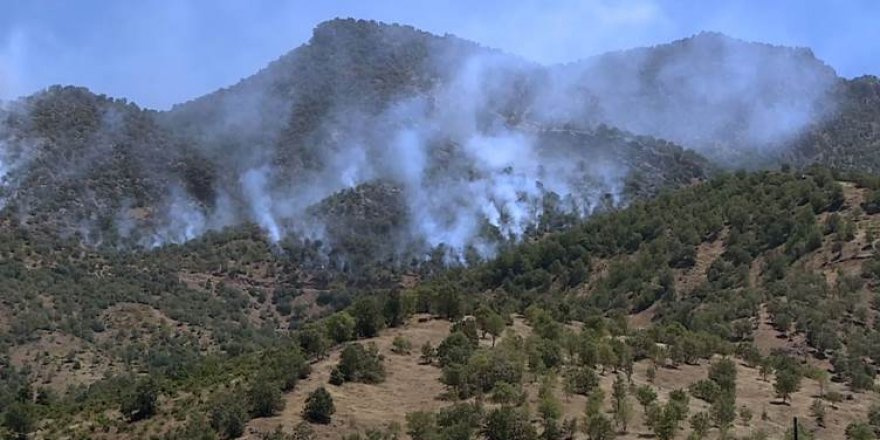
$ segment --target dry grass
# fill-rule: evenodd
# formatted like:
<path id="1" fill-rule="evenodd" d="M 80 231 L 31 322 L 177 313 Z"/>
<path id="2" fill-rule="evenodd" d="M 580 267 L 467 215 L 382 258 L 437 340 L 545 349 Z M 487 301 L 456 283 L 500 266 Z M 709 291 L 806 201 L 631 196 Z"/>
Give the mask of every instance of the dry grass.
<path id="1" fill-rule="evenodd" d="M 301 413 L 306 396 L 319 386 L 325 386 L 334 398 L 336 413 L 330 426 L 313 425 L 320 439 L 337 439 L 348 433 L 386 427 L 391 423 L 397 423 L 405 428 L 405 415 L 409 412 L 423 410 L 435 411 L 452 403 L 441 399 L 445 389 L 439 381 L 440 371 L 438 367 L 419 365 L 417 352 L 407 356 L 390 353 L 391 342 L 398 334 L 409 338 L 416 349 L 427 340 L 436 345 L 447 335 L 450 327 L 449 322 L 433 320 L 422 322 L 414 319 L 406 328 L 385 331 L 381 336 L 365 342 L 375 342 L 386 357 L 385 364 L 389 374 L 386 382 L 376 385 L 348 384 L 338 387 L 326 384 L 331 370 L 338 360 L 339 350 L 334 351 L 330 357 L 315 364 L 313 374 L 285 396 L 286 408 L 276 417 L 252 420 L 248 426 L 246 439 L 258 439 L 260 432 L 268 432 L 280 425 L 287 431 L 302 421 Z M 826 426 L 820 429 L 812 420 L 809 407 L 819 390 L 818 382 L 804 378 L 800 390 L 793 395 L 791 404 L 780 404 L 774 393 L 772 376 L 763 382 L 757 369 L 739 363 L 738 367 L 737 407 L 746 406 L 752 410 L 753 418 L 749 427 L 738 420 L 734 430 L 739 437 L 760 429 L 767 431 L 772 439 L 781 438 L 795 415 L 809 428 L 816 431 L 816 438 L 829 439 L 842 438 L 846 425 L 857 420 L 864 420 L 867 410 L 876 399 L 875 393 L 851 393 L 841 384 L 831 383 L 828 388 L 849 397 L 837 405 L 826 404 Z M 707 377 L 708 361 L 697 365 L 681 365 L 675 368 L 659 368 L 653 385 L 664 402 L 670 391 L 688 387 L 691 383 Z M 644 425 L 642 409 L 632 395 L 633 416 L 627 433 L 616 437 L 622 439 L 651 438 L 650 430 Z M 556 391 L 563 405 L 563 417 L 576 417 L 583 421 L 586 402 L 585 396 L 562 396 L 561 385 Z M 771 327 L 760 327 L 757 344 L 768 349 L 770 344 L 762 339 L 777 340 L 782 347 L 790 341 L 778 338 L 778 334 Z M 634 385 L 646 384 L 650 361 L 636 362 L 633 378 Z M 530 408 L 537 407 L 538 378 L 530 374 L 525 388 L 529 393 Z M 610 372 L 601 377 L 600 385 L 606 393 L 606 412 L 611 410 L 610 396 L 614 375 Z M 512 327 L 514 335 L 527 336 L 531 329 L 517 316 Z M 709 404 L 691 397 L 690 414 L 708 410 Z M 689 429 L 684 422 L 679 438 L 685 438 Z M 718 436 L 715 429 L 709 438 Z M 811 359 L 814 365 L 821 364 L 815 359 Z M 577 439 L 586 439 L 579 432 Z M 766 413 L 766 420 L 762 420 L 762 413 Z"/>
<path id="2" fill-rule="evenodd" d="M 286 408 L 276 417 L 252 420 L 244 438 L 258 438 L 257 433 L 270 431 L 280 424 L 288 431 L 302 420 L 301 414 L 306 397 L 318 387 L 323 386 L 332 394 L 336 408 L 332 423 L 326 426 L 314 425 L 319 439 L 339 439 L 343 434 L 373 428 L 382 428 L 393 422 L 405 426 L 405 415 L 409 412 L 421 410 L 435 410 L 449 403 L 438 399 L 445 389 L 439 381 L 440 371 L 436 366 L 419 365 L 419 348 L 427 341 L 436 346 L 448 335 L 451 325 L 448 321 L 432 320 L 421 322 L 415 319 L 407 327 L 385 331 L 378 337 L 362 342 L 375 342 L 385 357 L 386 381 L 376 385 L 349 383 L 339 386 L 328 385 L 329 373 L 338 362 L 340 350 L 334 350 L 329 357 L 314 364 L 312 374 L 297 385 L 295 390 L 285 396 Z M 411 341 L 414 348 L 410 355 L 393 354 L 390 350 L 393 339 L 401 334 Z"/>
<path id="3" fill-rule="evenodd" d="M 40 387 L 45 387 L 57 392 L 62 392 L 74 385 L 88 385 L 101 379 L 108 373 L 114 370 L 113 362 L 99 350 L 95 345 L 77 337 L 59 332 L 41 331 L 33 341 L 13 347 L 9 354 L 10 364 L 17 368 L 28 367 L 30 372 L 29 379 Z"/>

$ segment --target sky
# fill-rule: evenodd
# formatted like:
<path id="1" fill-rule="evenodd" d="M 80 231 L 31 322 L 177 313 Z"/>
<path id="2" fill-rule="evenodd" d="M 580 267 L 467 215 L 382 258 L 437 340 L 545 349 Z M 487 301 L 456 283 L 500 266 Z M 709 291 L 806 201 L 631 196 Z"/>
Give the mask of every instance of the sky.
<path id="1" fill-rule="evenodd" d="M 546 64 L 573 61 L 608 51 L 663 43 L 705 31 L 717 31 L 746 40 L 809 48 L 845 78 L 880 72 L 880 0 L 731 0 L 725 1 L 703 0 L 341 0 L 181 0 L 99 1 L 1 0 L 0 5 L 0 101 L 26 95 L 54 84 L 82 85 L 101 93 L 134 101 L 144 107 L 163 109 L 235 83 L 283 54 L 307 42 L 316 24 L 337 17 L 352 17 L 407 24 L 438 34 L 448 33 Z"/>

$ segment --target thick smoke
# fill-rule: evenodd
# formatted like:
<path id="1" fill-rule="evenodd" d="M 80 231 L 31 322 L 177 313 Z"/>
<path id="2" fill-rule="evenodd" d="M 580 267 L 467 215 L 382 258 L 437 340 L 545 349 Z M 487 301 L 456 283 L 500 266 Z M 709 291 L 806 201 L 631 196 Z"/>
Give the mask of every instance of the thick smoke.
<path id="1" fill-rule="evenodd" d="M 291 235 L 333 242 L 331 230 L 321 212 L 322 204 L 342 191 L 381 182 L 396 188 L 406 211 L 399 216 L 405 230 L 388 238 L 388 247 L 401 254 L 417 249 L 424 253 L 441 245 L 455 258 L 472 249 L 484 256 L 492 255 L 498 243 L 531 234 L 554 210 L 580 218 L 627 200 L 623 189 L 635 162 L 621 151 L 608 151 L 587 142 L 603 123 L 639 134 L 670 139 L 713 158 L 723 165 L 739 166 L 755 155 L 770 156 L 783 152 L 787 141 L 834 108 L 828 94 L 837 80 L 834 72 L 806 51 L 745 43 L 712 33 L 662 46 L 610 54 L 563 66 L 541 66 L 448 37 L 426 36 L 409 28 L 368 24 L 366 34 L 382 32 L 375 46 L 348 48 L 363 36 L 344 24 L 326 25 L 315 38 L 325 47 L 305 46 L 235 86 L 157 116 L 160 121 L 194 143 L 217 169 L 211 201 L 196 200 L 183 182 L 172 178 L 163 201 L 145 221 L 125 206 L 117 217 L 118 233 L 148 247 L 185 242 L 212 230 L 248 222 L 258 225 L 273 243 Z M 369 51 L 369 58 L 395 63 L 423 50 L 428 54 L 403 74 L 387 78 L 363 66 L 355 51 Z M 0 148 L 0 174 L 10 163 Z M 397 81 L 386 95 L 384 80 Z M 568 136 L 565 142 L 547 141 L 554 136 Z"/>
<path id="2" fill-rule="evenodd" d="M 788 140 L 828 111 L 828 93 L 836 78 L 833 71 L 813 58 L 809 51 L 751 44 L 714 34 L 703 34 L 665 46 L 610 54 L 570 65 L 543 67 L 495 52 L 450 50 L 432 54 L 435 66 L 452 66 L 431 88 L 392 102 L 378 115 L 342 106 L 327 116 L 320 131 L 331 134 L 321 147 L 321 168 L 309 170 L 291 182 L 279 181 L 288 175 L 272 165 L 271 133 L 276 133 L 278 118 L 266 113 L 266 107 L 289 117 L 278 97 L 265 91 L 274 81 L 263 72 L 248 83 L 249 94 L 225 94 L 215 129 L 207 131 L 208 136 L 226 136 L 237 130 L 256 143 L 247 158 L 238 150 L 234 151 L 235 162 L 248 164 L 239 170 L 232 192 L 242 195 L 243 207 L 221 202 L 204 215 L 192 210 L 193 203 L 171 202 L 168 239 L 181 242 L 210 228 L 234 223 L 240 216 L 262 227 L 272 242 L 294 233 L 322 239 L 327 229 L 309 213 L 309 207 L 339 191 L 374 181 L 389 181 L 400 187 L 407 207 L 410 238 L 432 247 L 443 245 L 457 254 L 469 246 L 488 256 L 499 239 L 518 239 L 542 219 L 545 197 L 552 194 L 563 201 L 558 208 L 583 217 L 600 207 L 609 194 L 616 204 L 623 200 L 622 189 L 629 170 L 627 163 L 593 152 L 578 158 L 578 152 L 541 145 L 541 130 L 590 130 L 603 123 L 624 128 L 632 132 L 672 139 L 730 165 L 739 165 L 755 155 L 775 154 Z M 407 38 L 397 31 L 393 38 Z M 174 191 L 172 201 L 182 196 Z"/>
<path id="3" fill-rule="evenodd" d="M 249 202 L 252 217 L 256 223 L 264 229 L 272 242 L 276 242 L 280 240 L 282 235 L 282 231 L 276 220 L 275 207 L 271 195 L 267 193 L 267 186 L 268 182 L 266 169 L 254 169 L 246 172 L 241 179 L 241 183 L 245 196 Z"/>
<path id="4" fill-rule="evenodd" d="M 788 146 L 788 142 L 810 125 L 832 113 L 835 105 L 830 93 L 839 80 L 834 70 L 815 58 L 809 49 L 777 47 L 766 44 L 748 43 L 715 33 L 703 33 L 694 37 L 660 46 L 606 54 L 566 66 L 555 72 L 553 92 L 543 106 L 552 110 L 544 113 L 556 119 L 571 119 L 574 114 L 582 121 L 599 121 L 634 132 L 671 140 L 691 148 L 728 166 L 748 165 L 748 160 L 758 154 L 763 159 L 777 155 Z M 560 100 L 566 96 L 590 97 L 589 105 L 583 105 L 583 100 Z"/>
<path id="5" fill-rule="evenodd" d="M 214 219 L 241 216 L 261 227 L 273 243 L 290 233 L 321 239 L 326 229 L 308 213 L 310 207 L 339 191 L 375 181 L 387 181 L 400 188 L 408 211 L 409 239 L 433 248 L 442 245 L 456 256 L 470 246 L 486 257 L 492 253 L 498 239 L 517 239 L 542 218 L 544 197 L 552 193 L 568 201 L 565 209 L 586 216 L 600 205 L 600 199 L 610 193 L 618 200 L 627 171 L 625 165 L 601 160 L 597 157 L 576 158 L 540 145 L 537 134 L 511 125 L 492 106 L 511 92 L 498 86 L 514 76 L 521 75 L 524 62 L 493 54 L 471 56 L 445 81 L 426 92 L 398 100 L 375 116 L 347 108 L 337 109 L 323 128 L 333 134 L 322 161 L 324 166 L 290 184 L 278 180 L 283 173 L 267 162 L 272 156 L 259 147 L 252 154 L 263 162 L 242 171 L 232 184 L 243 199 L 242 210 L 229 203 L 217 203 L 213 209 L 203 214 L 178 188 L 171 192 L 168 221 L 150 244 L 185 241 L 213 227 L 233 223 Z M 486 227 L 496 231 L 494 238 L 485 236 Z M 243 116 L 227 115 L 230 119 L 241 120 Z M 252 165 L 258 162 L 251 158 L 243 161 Z M 399 249 L 409 246 L 401 242 Z"/>

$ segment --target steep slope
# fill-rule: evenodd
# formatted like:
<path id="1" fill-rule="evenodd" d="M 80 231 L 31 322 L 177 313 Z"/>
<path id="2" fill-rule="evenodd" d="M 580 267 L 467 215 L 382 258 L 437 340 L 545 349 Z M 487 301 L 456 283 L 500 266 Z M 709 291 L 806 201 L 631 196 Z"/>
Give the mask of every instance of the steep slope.
<path id="1" fill-rule="evenodd" d="M 318 25 L 309 43 L 293 51 L 241 83 L 161 113 L 143 111 L 132 105 L 73 88 L 53 88 L 10 107 L 2 127 L 4 162 L 17 165 L 5 176 L 4 195 L 10 214 L 31 227 L 43 226 L 64 236 L 78 233 L 91 245 L 151 247 L 190 240 L 212 230 L 253 222 L 262 228 L 273 243 L 291 234 L 329 244 L 324 251 L 360 268 L 371 261 L 420 259 L 442 246 L 450 259 L 469 252 L 489 256 L 502 241 L 520 238 L 539 224 L 548 206 L 569 218 L 580 218 L 603 206 L 620 204 L 705 177 L 713 168 L 697 155 L 664 141 L 601 126 L 579 127 L 524 118 L 524 110 L 547 77 L 543 68 L 453 37 L 437 37 L 409 27 L 354 20 L 336 20 Z M 309 214 L 342 199 L 334 194 L 379 184 L 395 195 L 372 191 L 369 203 L 395 215 L 394 230 L 381 230 L 399 246 L 342 246 L 344 229 L 367 230 L 370 226 L 347 222 L 345 229 L 333 225 L 334 220 Z M 401 204 L 383 208 L 384 201 Z"/>
<path id="2" fill-rule="evenodd" d="M 472 43 L 449 37 L 438 37 L 407 26 L 387 25 L 361 20 L 332 20 L 318 25 L 308 43 L 284 55 L 256 74 L 230 87 L 175 107 L 161 118 L 166 124 L 198 138 L 213 153 L 224 154 L 234 164 L 248 151 L 241 151 L 244 144 L 274 154 L 270 161 L 291 167 L 291 175 L 303 169 L 320 168 L 330 155 L 322 149 L 335 146 L 326 138 L 333 135 L 333 126 L 361 113 L 377 115 L 399 99 L 410 98 L 429 91 L 437 82 L 449 78 L 469 53 L 485 50 Z M 449 53 L 453 65 L 440 65 L 437 53 Z"/>
<path id="3" fill-rule="evenodd" d="M 880 223 L 877 213 L 866 209 L 880 189 L 875 182 L 839 182 L 825 169 L 805 173 L 768 173 L 727 175 L 618 210 L 607 211 L 567 230 L 549 233 L 503 250 L 496 259 L 467 268 L 437 269 L 417 285 L 400 286 L 404 274 L 391 272 L 362 284 L 339 269 L 324 265 L 315 245 L 287 243 L 281 252 L 268 246 L 257 229 L 208 235 L 185 245 L 125 256 L 95 255 L 73 243 L 60 243 L 20 230 L 4 237 L 3 291 L 21 292 L 4 300 L 4 316 L 12 331 L 6 340 L 13 363 L 0 394 L 6 406 L 22 401 L 22 384 L 32 383 L 31 395 L 44 388 L 57 390 L 57 400 L 25 399 L 27 410 L 45 419 L 40 431 L 49 436 L 90 432 L 108 438 L 137 438 L 146 435 L 191 436 L 193 431 L 225 433 L 228 425 L 209 422 L 221 411 L 250 408 L 265 389 L 290 390 L 291 375 L 306 373 L 282 368 L 302 356 L 315 356 L 315 374 L 289 396 L 290 404 L 300 406 L 304 393 L 326 380 L 336 357 L 323 361 L 329 343 L 374 337 L 378 327 L 392 327 L 391 333 L 377 339 L 385 356 L 405 356 L 388 360 L 388 385 L 346 384 L 343 389 L 362 394 L 364 399 L 401 398 L 415 409 L 435 411 L 449 404 L 413 395 L 421 390 L 440 390 L 436 382 L 419 387 L 418 380 L 441 381 L 447 400 L 471 399 L 478 383 L 489 397 L 492 382 L 476 382 L 485 355 L 504 366 L 560 379 L 583 367 L 580 340 L 611 346 L 612 353 L 590 357 L 603 386 L 610 386 L 614 375 L 600 374 L 598 368 L 627 372 L 626 359 L 633 361 L 634 381 L 668 392 L 695 383 L 721 354 L 740 357 L 737 404 L 767 405 L 768 419 L 753 423 L 781 436 L 790 410 L 806 416 L 811 392 L 826 386 L 829 417 L 824 427 L 804 419 L 809 429 L 835 437 L 850 423 L 864 418 L 871 400 L 879 335 L 875 329 L 878 256 L 873 245 Z M 427 322 L 400 328 L 414 311 L 455 321 L 473 313 L 481 323 L 488 312 L 525 315 L 530 330 L 514 319 L 512 329 L 522 340 L 502 338 L 493 353 L 491 337 L 479 339 L 484 352 L 418 367 L 419 377 L 409 375 L 414 357 L 387 352 L 395 333 L 436 344 L 447 324 Z M 144 420 L 129 421 L 117 408 L 138 390 L 126 374 L 148 374 L 161 383 L 159 413 Z M 769 382 L 759 379 L 761 362 L 806 376 L 792 406 L 778 407 Z M 340 416 L 365 423 L 361 427 L 334 425 L 319 430 L 327 439 L 355 430 L 383 428 L 384 406 L 376 405 L 373 416 L 354 414 L 357 404 L 340 396 Z M 280 422 L 288 432 L 300 419 L 295 406 L 278 418 L 253 422 L 262 430 Z M 65 395 L 64 384 L 93 383 L 92 388 Z M 575 397 L 566 418 L 581 414 L 584 397 Z M 541 386 L 526 381 L 520 384 L 534 402 Z M 693 398 L 690 411 L 706 411 L 710 403 Z M 357 192 L 343 195 L 342 207 L 360 198 Z M 250 396 L 232 406 L 227 394 Z M 313 324 L 309 320 L 340 309 L 346 309 Z M 650 429 L 634 422 L 632 436 Z M 402 408 L 394 408 L 388 416 L 400 421 Z M 112 371 L 124 379 L 100 378 Z M 466 323 L 452 328 L 470 334 Z M 68 316 L 57 323 L 44 317 Z M 849 393 L 855 400 L 838 401 Z"/>
<path id="4" fill-rule="evenodd" d="M 56 231 L 65 236 L 74 231 L 82 232 L 88 241 L 93 231 L 96 238 L 116 232 L 115 216 L 129 210 L 161 208 L 169 188 L 176 187 L 206 201 L 213 196 L 210 184 L 212 169 L 204 166 L 207 160 L 155 124 L 151 114 L 127 102 L 93 94 L 82 88 L 56 86 L 14 104 L 3 113 L 0 134 L 4 152 L 10 165 L 5 174 L 6 184 L 2 186 L 2 196 L 24 224 Z"/>
<path id="5" fill-rule="evenodd" d="M 866 76 L 845 81 L 836 88 L 839 105 L 827 120 L 817 124 L 795 142 L 795 148 L 791 155 L 791 162 L 797 164 L 820 163 L 839 169 L 874 174 L 880 173 L 880 161 L 877 154 L 880 143 L 880 82 L 875 76 Z"/>
<path id="6" fill-rule="evenodd" d="M 320 23 L 310 41 L 233 86 L 177 106 L 168 112 L 151 112 L 76 88 L 55 88 L 4 108 L 0 134 L 0 171 L 3 175 L 2 198 L 9 214 L 33 227 L 42 226 L 66 236 L 76 232 L 92 244 L 148 247 L 182 242 L 224 227 L 254 222 L 275 242 L 290 234 L 335 244 L 342 238 L 321 235 L 340 230 L 307 213 L 333 194 L 380 182 L 395 191 L 405 214 L 394 239 L 406 242 L 394 250 L 382 249 L 367 258 L 400 259 L 423 256 L 442 244 L 456 258 L 472 249 L 489 256 L 501 238 L 520 237 L 540 224 L 547 198 L 567 217 L 586 216 L 609 201 L 619 204 L 706 176 L 714 168 L 825 164 L 847 170 L 875 171 L 876 79 L 841 80 L 809 51 L 740 41 L 719 34 L 705 33 L 669 44 L 614 53 L 563 66 L 541 66 L 450 36 L 435 36 L 410 27 L 349 19 Z M 660 139 L 668 139 L 714 161 L 712 165 Z"/>

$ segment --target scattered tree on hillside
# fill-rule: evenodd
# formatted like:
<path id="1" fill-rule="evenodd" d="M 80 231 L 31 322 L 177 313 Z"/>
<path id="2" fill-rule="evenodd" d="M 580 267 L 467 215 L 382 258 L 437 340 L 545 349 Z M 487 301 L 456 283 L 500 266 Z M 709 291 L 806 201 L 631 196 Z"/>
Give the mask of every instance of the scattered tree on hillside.
<path id="1" fill-rule="evenodd" d="M 324 424 L 330 423 L 332 414 L 335 414 L 335 407 L 331 394 L 323 387 L 319 387 L 308 396 L 303 411 L 303 417 L 307 420 L 313 423 Z"/>
<path id="2" fill-rule="evenodd" d="M 612 389 L 613 390 L 612 394 L 613 404 L 612 410 L 614 415 L 614 419 L 617 426 L 623 433 L 627 433 L 627 427 L 632 415 L 631 406 L 628 399 L 628 387 L 622 376 L 618 374 L 615 379 Z"/>
<path id="3" fill-rule="evenodd" d="M 796 392 L 800 387 L 801 378 L 800 373 L 791 368 L 784 368 L 776 371 L 776 380 L 774 384 L 774 389 L 778 398 L 782 399 L 783 403 L 787 402 L 792 393 Z"/>
<path id="4" fill-rule="evenodd" d="M 594 413 L 588 416 L 587 420 L 584 426 L 584 431 L 589 440 L 612 440 L 615 436 L 614 429 L 611 422 L 606 417 L 600 413 Z"/>

